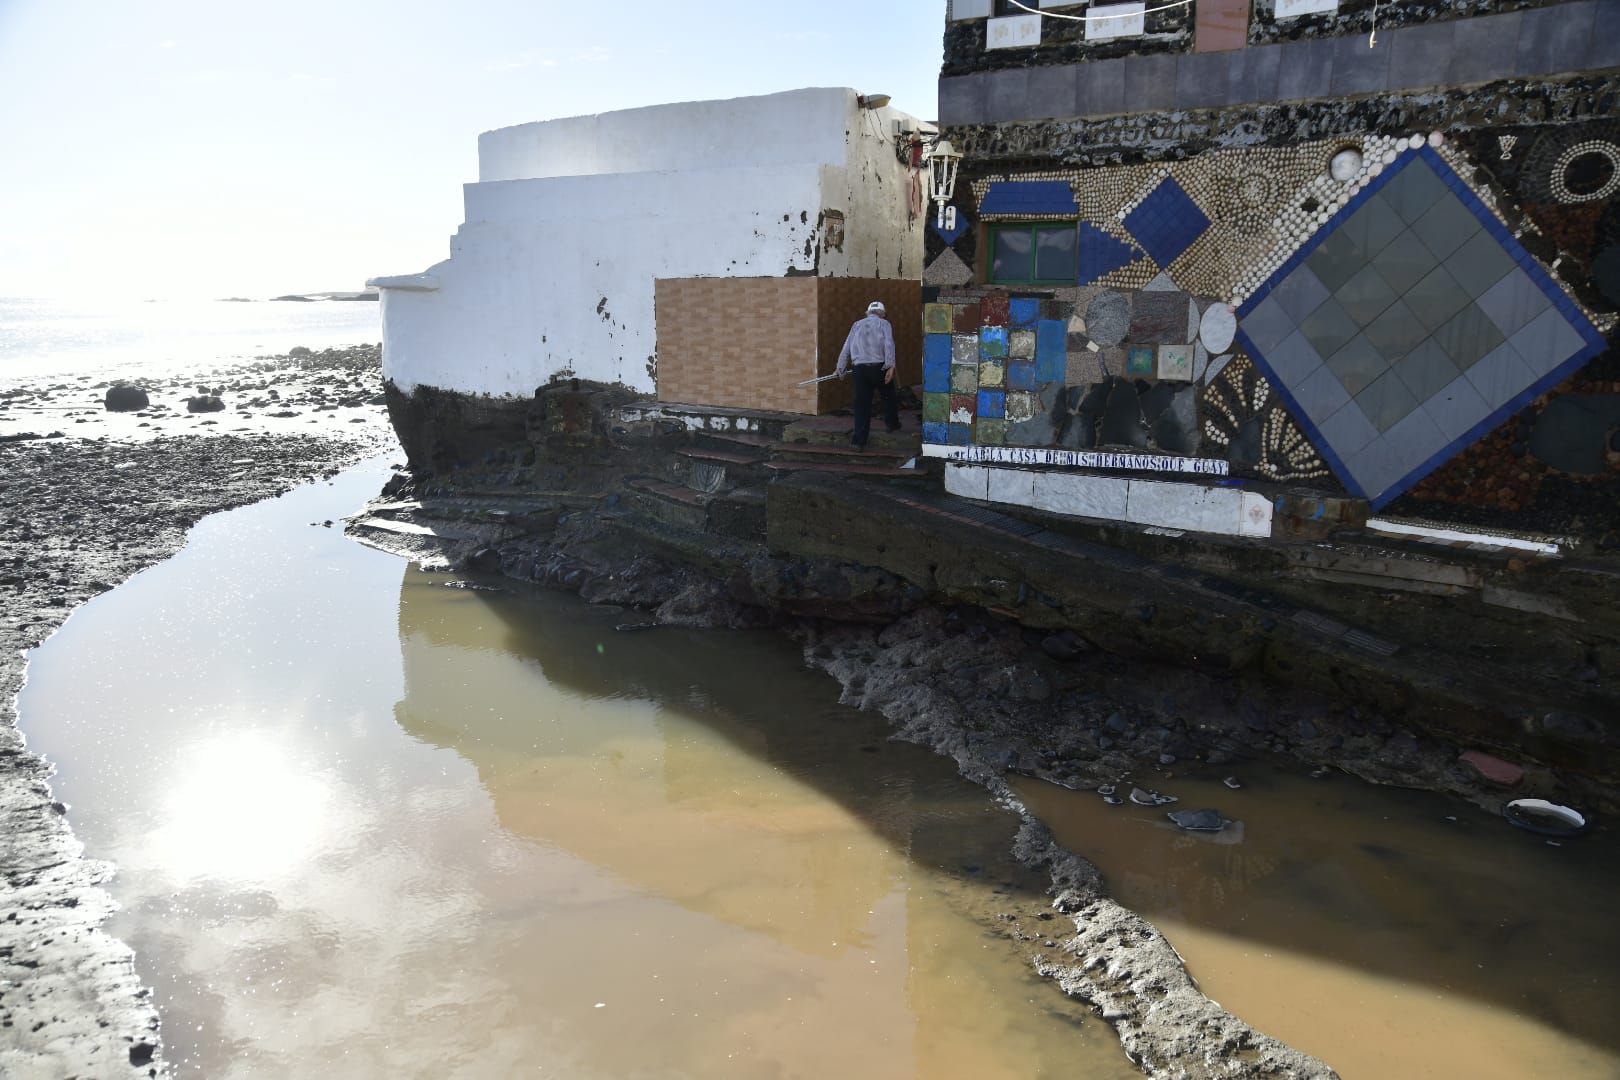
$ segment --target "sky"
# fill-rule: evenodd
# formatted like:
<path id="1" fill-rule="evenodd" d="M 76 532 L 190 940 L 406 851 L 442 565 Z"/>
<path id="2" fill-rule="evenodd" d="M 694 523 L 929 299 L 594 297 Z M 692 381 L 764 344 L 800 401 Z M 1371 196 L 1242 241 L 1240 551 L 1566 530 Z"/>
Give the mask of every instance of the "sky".
<path id="1" fill-rule="evenodd" d="M 812 6 L 765 0 L 601 0 L 591 3 L 533 0 L 284 0 L 271 6 L 232 0 L 0 0 L 0 296 L 222 297 L 361 288 L 367 276 L 418 272 L 447 255 L 449 238 L 461 221 L 461 184 L 477 179 L 476 134 L 518 123 L 669 102 L 732 97 L 812 86 L 845 86 L 892 95 L 895 107 L 929 120 L 935 116 L 945 0 L 823 0 Z"/>

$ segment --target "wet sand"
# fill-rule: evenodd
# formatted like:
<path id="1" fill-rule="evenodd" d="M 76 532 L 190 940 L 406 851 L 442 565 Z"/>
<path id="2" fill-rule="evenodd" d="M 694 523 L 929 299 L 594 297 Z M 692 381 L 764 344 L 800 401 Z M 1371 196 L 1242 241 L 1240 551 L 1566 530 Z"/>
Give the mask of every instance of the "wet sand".
<path id="1" fill-rule="evenodd" d="M 102 884 L 112 869 L 82 857 L 68 808 L 55 801 L 48 784 L 52 766 L 28 751 L 16 726 L 15 699 L 23 683 L 27 652 L 50 636 L 79 604 L 169 556 L 184 544 L 187 528 L 206 515 L 276 495 L 394 445 L 382 406 L 363 403 L 381 391 L 376 349 L 369 347 L 263 360 L 261 368 L 210 374 L 207 389 L 224 389 L 228 413 L 188 414 L 184 398 L 199 389 L 194 376 L 153 381 L 146 415 L 106 413 L 92 379 L 53 377 L 10 382 L 0 398 L 0 693 L 0 1027 L 0 1075 L 20 1078 L 89 1075 L 104 1077 L 159 1075 L 164 1071 L 155 1011 L 134 972 L 129 948 L 100 929 L 111 908 Z M 254 383 L 272 383 L 284 408 L 252 407 Z M 368 391 L 359 407 L 318 408 L 354 396 Z M 311 414 L 301 419 L 268 415 L 292 410 Z"/>

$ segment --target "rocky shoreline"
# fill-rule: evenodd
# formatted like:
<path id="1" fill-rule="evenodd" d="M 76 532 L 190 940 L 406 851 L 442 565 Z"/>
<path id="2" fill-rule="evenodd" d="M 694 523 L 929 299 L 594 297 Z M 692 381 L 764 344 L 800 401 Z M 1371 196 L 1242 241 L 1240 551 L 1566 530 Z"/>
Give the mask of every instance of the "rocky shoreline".
<path id="1" fill-rule="evenodd" d="M 127 946 L 100 929 L 113 904 L 103 885 L 115 868 L 86 857 L 71 831 L 72 809 L 55 800 L 49 787 L 52 765 L 30 752 L 16 724 L 16 700 L 24 682 L 27 651 L 43 643 L 80 604 L 172 554 L 184 545 L 187 529 L 206 515 L 275 496 L 394 446 L 380 407 L 368 404 L 365 424 L 326 423 L 315 433 L 199 433 L 199 418 L 166 401 L 196 384 L 191 377 L 146 383 L 161 406 L 138 421 L 156 429 L 126 432 L 114 414 L 102 414 L 94 379 L 55 379 L 14 387 L 6 396 L 10 422 L 41 415 L 22 411 L 26 403 L 73 400 L 71 437 L 15 431 L 0 440 L 0 586 L 7 600 L 0 626 L 0 1013 L 0 1075 L 21 1078 L 165 1076 L 159 1019 Z M 375 397 L 380 391 L 378 350 L 372 346 L 260 359 L 253 369 L 223 371 L 207 385 L 252 410 L 249 386 L 263 381 L 262 397 L 313 410 L 337 397 Z"/>
<path id="2" fill-rule="evenodd" d="M 1022 804 L 1007 781 L 1009 774 L 1035 777 L 1073 789 L 1174 791 L 1178 776 L 1241 777 L 1246 769 L 1277 763 L 1318 776 L 1341 771 L 1366 781 L 1442 792 L 1497 810 L 1508 792 L 1461 759 L 1459 746 L 1413 734 L 1393 719 L 1257 678 L 1218 674 L 1111 654 L 1070 632 L 1050 633 L 1021 626 L 1005 614 L 970 606 L 943 607 L 908 598 L 904 583 L 873 569 L 761 555 L 718 573 L 663 554 L 634 529 L 621 529 L 612 505 L 603 510 L 553 508 L 550 528 L 502 539 L 504 525 L 405 532 L 371 528 L 362 517 L 350 529 L 367 542 L 442 568 L 460 568 L 575 592 L 587 600 L 641 612 L 625 629 L 662 625 L 775 629 L 800 641 L 806 660 L 840 682 L 842 703 L 883 713 L 897 737 L 953 758 L 960 771 L 1024 819 L 1014 855 L 1051 876 L 1052 909 L 997 911 L 998 928 L 1028 953 L 1037 970 L 1096 1008 L 1146 1075 L 1157 1077 L 1328 1077 L 1332 1068 L 1257 1031 L 1203 995 L 1166 938 L 1150 923 L 1111 900 L 1095 867 L 1059 845 Z M 390 487 L 382 506 L 408 505 L 413 490 L 402 475 Z M 1529 777 L 1531 784 L 1561 783 L 1551 775 Z"/>

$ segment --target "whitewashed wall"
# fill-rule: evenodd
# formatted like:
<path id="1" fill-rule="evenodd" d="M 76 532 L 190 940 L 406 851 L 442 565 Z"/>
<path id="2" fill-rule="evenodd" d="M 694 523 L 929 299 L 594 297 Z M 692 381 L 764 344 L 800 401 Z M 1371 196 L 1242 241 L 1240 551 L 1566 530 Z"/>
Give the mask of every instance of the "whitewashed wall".
<path id="1" fill-rule="evenodd" d="M 451 242 L 451 258 L 416 276 L 373 279 L 383 292 L 384 374 L 406 392 L 420 385 L 499 396 L 527 396 L 558 373 L 654 390 L 650 362 L 656 347 L 652 288 L 657 277 L 776 276 L 792 272 L 832 276 L 921 277 L 923 217 L 907 221 L 907 176 L 892 147 L 893 110 L 862 111 L 851 89 L 816 89 L 728 101 L 683 104 L 524 125 L 480 136 L 480 182 L 465 187 L 466 220 Z M 831 209 L 846 215 L 843 251 L 824 250 L 821 213 Z M 726 312 L 716 311 L 716 333 L 725 333 Z"/>

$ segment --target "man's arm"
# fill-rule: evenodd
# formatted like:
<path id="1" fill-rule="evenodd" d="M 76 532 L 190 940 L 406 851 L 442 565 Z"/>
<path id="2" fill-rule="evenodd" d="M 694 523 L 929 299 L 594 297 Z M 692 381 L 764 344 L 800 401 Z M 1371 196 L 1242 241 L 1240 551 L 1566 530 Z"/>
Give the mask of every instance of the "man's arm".
<path id="1" fill-rule="evenodd" d="M 851 353 L 851 345 L 854 335 L 854 328 L 852 327 L 846 338 L 838 359 L 835 374 L 843 374 L 849 365 Z"/>
<path id="2" fill-rule="evenodd" d="M 882 335 L 885 369 L 892 371 L 896 363 L 896 350 L 892 326 L 885 320 L 882 324 Z"/>

